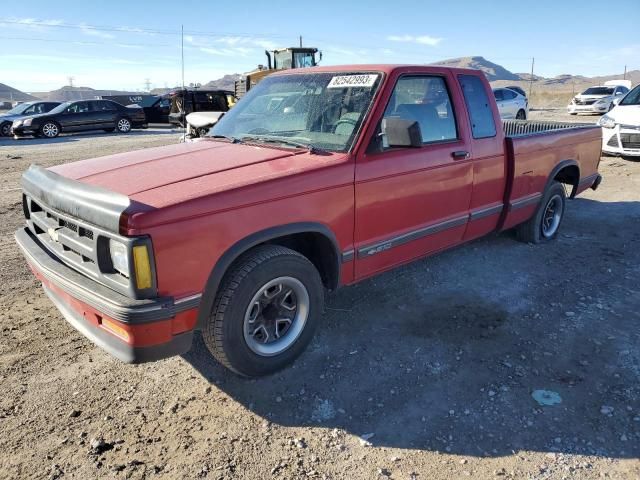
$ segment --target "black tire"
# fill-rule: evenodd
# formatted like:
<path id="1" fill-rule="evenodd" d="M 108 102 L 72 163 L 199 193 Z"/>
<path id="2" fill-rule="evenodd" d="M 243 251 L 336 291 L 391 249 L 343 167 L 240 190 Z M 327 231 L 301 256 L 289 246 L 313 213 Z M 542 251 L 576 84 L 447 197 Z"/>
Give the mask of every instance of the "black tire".
<path id="1" fill-rule="evenodd" d="M 113 128 L 108 128 L 104 129 L 105 132 L 110 133 L 114 132 L 115 131 L 115 127 Z"/>
<path id="2" fill-rule="evenodd" d="M 557 181 L 553 181 L 544 194 L 534 215 L 526 222 L 516 227 L 516 231 L 517 239 L 523 242 L 537 244 L 553 240 L 557 236 L 564 214 L 566 206 L 566 193 L 563 185 Z M 556 204 L 554 211 L 554 221 L 550 225 L 554 227 L 547 230 L 545 222 L 548 220 L 547 215 L 552 201 Z M 558 212 L 557 223 L 555 220 L 555 212 Z"/>
<path id="3" fill-rule="evenodd" d="M 516 119 L 521 120 L 526 120 L 526 114 L 525 110 L 521 109 L 517 112 L 516 117 Z"/>
<path id="4" fill-rule="evenodd" d="M 132 128 L 131 120 L 129 118 L 125 117 L 120 117 L 116 120 L 115 129 L 120 133 L 125 134 L 130 132 Z"/>
<path id="5" fill-rule="evenodd" d="M 10 136 L 11 134 L 10 132 L 12 124 L 11 122 L 3 122 L 0 126 L 0 136 Z"/>
<path id="6" fill-rule="evenodd" d="M 38 132 L 41 137 L 49 138 L 50 139 L 58 137 L 60 133 L 60 126 L 57 122 L 51 121 L 47 121 L 39 128 Z"/>
<path id="7" fill-rule="evenodd" d="M 316 268 L 306 257 L 290 249 L 275 245 L 264 245 L 252 249 L 235 262 L 223 279 L 207 323 L 202 332 L 204 342 L 211 353 L 220 363 L 239 375 L 250 377 L 262 376 L 278 371 L 293 362 L 303 351 L 312 338 L 323 310 L 324 293 L 321 278 Z M 305 287 L 308 297 L 307 314 L 299 333 L 286 331 L 281 340 L 291 343 L 282 352 L 269 356 L 256 353 L 249 344 L 245 327 L 246 317 L 250 314 L 249 304 L 258 305 L 257 297 L 265 285 L 279 278 L 293 278 Z M 296 317 L 301 310 L 296 299 Z M 259 306 L 261 316 L 268 307 Z M 287 340 L 287 333 L 294 335 Z M 278 304 L 283 304 L 284 298 Z"/>

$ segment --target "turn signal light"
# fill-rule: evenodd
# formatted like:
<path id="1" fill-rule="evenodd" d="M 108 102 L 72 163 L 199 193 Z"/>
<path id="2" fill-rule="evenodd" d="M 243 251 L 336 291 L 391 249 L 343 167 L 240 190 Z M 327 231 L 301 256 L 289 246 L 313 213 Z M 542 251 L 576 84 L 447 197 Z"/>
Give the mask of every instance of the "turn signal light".
<path id="1" fill-rule="evenodd" d="M 103 318 L 101 322 L 102 327 L 125 341 L 129 342 L 129 333 L 125 329 L 114 322 L 110 321 L 109 319 Z"/>
<path id="2" fill-rule="evenodd" d="M 152 274 L 148 251 L 146 245 L 133 246 L 133 254 L 134 266 L 136 277 L 136 285 L 138 290 L 148 289 L 152 287 Z"/>

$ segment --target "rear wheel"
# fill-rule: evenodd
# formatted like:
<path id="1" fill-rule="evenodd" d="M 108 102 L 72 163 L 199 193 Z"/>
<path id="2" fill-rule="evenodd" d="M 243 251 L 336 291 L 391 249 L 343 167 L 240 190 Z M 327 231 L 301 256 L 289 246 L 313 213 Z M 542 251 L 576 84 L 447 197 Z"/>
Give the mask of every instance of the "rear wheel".
<path id="1" fill-rule="evenodd" d="M 116 125 L 116 129 L 117 129 L 119 133 L 126 133 L 130 132 L 132 127 L 131 122 L 128 118 L 124 117 L 122 117 L 117 120 Z"/>
<path id="2" fill-rule="evenodd" d="M 60 129 L 57 123 L 50 121 L 43 124 L 40 128 L 39 133 L 43 136 L 47 138 L 54 138 L 58 136 L 60 132 Z"/>
<path id="3" fill-rule="evenodd" d="M 561 183 L 554 181 L 546 191 L 535 213 L 531 219 L 517 227 L 516 231 L 518 240 L 529 243 L 540 243 L 552 240 L 557 234 L 564 215 L 566 200 L 565 189 Z"/>
<path id="4" fill-rule="evenodd" d="M 241 257 L 234 265 L 224 279 L 214 303 L 207 325 L 203 330 L 203 339 L 208 349 L 218 361 L 236 373 L 246 376 L 259 376 L 272 373 L 288 365 L 300 355 L 312 337 L 323 308 L 323 286 L 318 271 L 307 258 L 290 249 L 273 245 L 257 247 Z"/>
<path id="5" fill-rule="evenodd" d="M 0 125 L 0 136 L 10 136 L 10 134 L 12 123 L 10 122 L 5 122 Z"/>
<path id="6" fill-rule="evenodd" d="M 526 120 L 526 112 L 522 109 L 518 111 L 516 115 L 516 119 L 521 120 Z"/>

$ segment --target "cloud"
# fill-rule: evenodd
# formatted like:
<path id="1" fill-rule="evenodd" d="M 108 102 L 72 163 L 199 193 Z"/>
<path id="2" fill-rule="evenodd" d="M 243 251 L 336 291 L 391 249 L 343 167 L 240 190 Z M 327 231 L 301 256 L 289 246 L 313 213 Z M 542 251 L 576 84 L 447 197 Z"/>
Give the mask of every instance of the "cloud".
<path id="1" fill-rule="evenodd" d="M 109 33 L 102 31 L 96 29 L 83 23 L 79 25 L 82 32 L 87 35 L 107 39 L 112 39 L 116 37 Z"/>
<path id="2" fill-rule="evenodd" d="M 443 39 L 438 37 L 434 37 L 427 35 L 416 36 L 412 35 L 391 35 L 387 37 L 387 40 L 395 42 L 412 43 L 420 44 L 421 45 L 436 46 L 441 43 Z"/>
<path id="3" fill-rule="evenodd" d="M 0 19 L 0 25 L 13 27 L 25 29 L 42 31 L 46 29 L 46 27 L 55 27 L 63 24 L 63 20 L 51 19 L 43 19 L 43 20 L 32 18 L 24 18 L 11 17 L 4 19 Z"/>

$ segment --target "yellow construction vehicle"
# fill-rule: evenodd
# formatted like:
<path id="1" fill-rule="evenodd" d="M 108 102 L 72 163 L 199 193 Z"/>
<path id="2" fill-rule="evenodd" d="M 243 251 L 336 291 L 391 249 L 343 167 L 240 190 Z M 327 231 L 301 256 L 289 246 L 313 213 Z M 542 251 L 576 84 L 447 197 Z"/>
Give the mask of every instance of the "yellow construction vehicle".
<path id="1" fill-rule="evenodd" d="M 244 75 L 235 82 L 235 96 L 239 99 L 249 90 L 267 76 L 276 71 L 288 69 L 312 67 L 317 65 L 322 58 L 322 53 L 317 48 L 297 47 L 289 47 L 271 51 L 265 50 L 267 58 L 267 65 L 258 65 L 258 68 Z"/>

